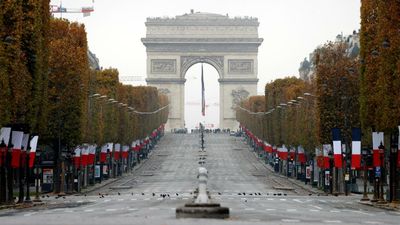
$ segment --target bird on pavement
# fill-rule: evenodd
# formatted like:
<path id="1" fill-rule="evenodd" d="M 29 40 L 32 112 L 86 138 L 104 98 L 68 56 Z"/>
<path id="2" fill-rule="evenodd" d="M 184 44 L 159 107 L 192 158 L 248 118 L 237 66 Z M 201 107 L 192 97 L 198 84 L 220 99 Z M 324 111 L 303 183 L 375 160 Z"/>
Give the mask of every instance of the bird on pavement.
<path id="1" fill-rule="evenodd" d="M 219 193 L 218 191 L 218 195 L 221 195 L 220 191 Z"/>
<path id="2" fill-rule="evenodd" d="M 152 193 L 152 196 L 155 196 L 155 193 Z"/>
<path id="3" fill-rule="evenodd" d="M 119 195 L 121 195 L 119 191 L 118 194 Z"/>
<path id="4" fill-rule="evenodd" d="M 180 194 L 176 193 L 176 197 L 177 196 Z"/>
<path id="5" fill-rule="evenodd" d="M 140 194 L 144 195 L 146 194 L 142 193 Z"/>

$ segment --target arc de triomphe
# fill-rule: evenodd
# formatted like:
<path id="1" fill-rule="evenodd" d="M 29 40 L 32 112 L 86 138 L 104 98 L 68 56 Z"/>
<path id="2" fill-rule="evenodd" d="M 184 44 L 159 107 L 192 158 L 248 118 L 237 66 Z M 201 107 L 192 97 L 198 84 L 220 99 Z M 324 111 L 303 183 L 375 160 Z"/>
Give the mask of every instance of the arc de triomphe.
<path id="1" fill-rule="evenodd" d="M 184 128 L 184 94 L 185 74 L 190 67 L 197 63 L 207 63 L 213 66 L 219 73 L 220 93 L 220 127 L 234 129 L 238 128 L 234 108 L 235 104 L 248 96 L 257 94 L 257 62 L 258 48 L 264 39 L 258 37 L 258 29 L 259 23 L 257 18 L 246 17 L 242 18 L 232 18 L 222 15 L 206 13 L 192 13 L 171 18 L 148 18 L 145 24 L 147 29 L 146 37 L 141 40 L 146 47 L 147 55 L 147 84 L 158 88 L 169 96 L 170 104 L 170 111 L 167 129 Z"/>

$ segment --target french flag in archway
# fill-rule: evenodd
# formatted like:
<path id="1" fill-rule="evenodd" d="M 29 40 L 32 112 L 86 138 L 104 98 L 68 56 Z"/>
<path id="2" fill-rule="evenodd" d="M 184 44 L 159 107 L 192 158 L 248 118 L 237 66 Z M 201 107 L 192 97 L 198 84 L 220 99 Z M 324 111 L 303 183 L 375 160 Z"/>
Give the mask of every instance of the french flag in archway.
<path id="1" fill-rule="evenodd" d="M 203 69 L 203 64 L 201 64 L 201 85 L 202 101 L 202 116 L 205 116 L 205 88 L 204 84 Z"/>
<path id="2" fill-rule="evenodd" d="M 336 168 L 342 168 L 342 149 L 341 140 L 340 129 L 338 128 L 334 128 L 332 129 L 333 141 L 334 161 L 334 164 Z"/>
<path id="3" fill-rule="evenodd" d="M 379 147 L 381 144 L 384 145 L 384 133 L 382 132 L 373 132 L 372 136 L 373 140 L 373 166 L 376 167 L 380 167 L 382 164 L 380 157 L 380 152 Z"/>
<path id="4" fill-rule="evenodd" d="M 351 168 L 353 169 L 359 169 L 361 166 L 361 129 L 359 128 L 353 128 L 352 131 L 352 149 Z"/>

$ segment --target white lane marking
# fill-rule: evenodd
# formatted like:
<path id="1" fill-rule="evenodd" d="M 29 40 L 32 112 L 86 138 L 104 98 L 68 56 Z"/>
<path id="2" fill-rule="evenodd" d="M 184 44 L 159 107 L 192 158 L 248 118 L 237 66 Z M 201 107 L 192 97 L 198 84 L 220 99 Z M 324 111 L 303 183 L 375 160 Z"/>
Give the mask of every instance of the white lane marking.
<path id="1" fill-rule="evenodd" d="M 304 203 L 304 202 L 298 199 L 293 199 L 293 201 L 300 203 Z"/>
<path id="2" fill-rule="evenodd" d="M 330 210 L 330 212 L 335 213 L 339 213 L 341 211 L 337 210 Z"/>
<path id="3" fill-rule="evenodd" d="M 273 199 L 271 198 L 267 198 L 268 201 L 273 201 Z"/>
<path id="4" fill-rule="evenodd" d="M 26 217 L 28 216 L 31 216 L 37 213 L 38 212 L 31 212 L 33 213 L 29 213 L 22 215 Z"/>
<path id="5" fill-rule="evenodd" d="M 328 201 L 324 200 L 318 200 L 319 202 L 326 203 Z"/>
<path id="6" fill-rule="evenodd" d="M 118 199 L 118 201 L 124 201 L 124 199 Z"/>
<path id="7" fill-rule="evenodd" d="M 183 200 L 187 200 L 189 199 L 185 197 L 183 198 L 181 199 Z"/>
<path id="8" fill-rule="evenodd" d="M 116 211 L 118 210 L 116 209 L 112 208 L 110 209 L 106 209 L 107 212 Z"/>
<path id="9" fill-rule="evenodd" d="M 105 199 L 104 202 L 108 202 L 112 200 L 109 199 Z"/>
<path id="10" fill-rule="evenodd" d="M 326 223 L 342 223 L 342 221 L 338 220 L 324 220 L 321 222 Z"/>
<path id="11" fill-rule="evenodd" d="M 145 198 L 144 201 L 149 201 L 150 199 L 149 198 Z"/>
<path id="12" fill-rule="evenodd" d="M 351 210 L 341 210 L 343 211 L 357 213 L 365 215 L 374 216 L 374 214 L 368 213 L 363 211 Z"/>
<path id="13" fill-rule="evenodd" d="M 83 203 L 83 200 L 78 200 L 77 203 Z"/>
<path id="14" fill-rule="evenodd" d="M 275 211 L 277 209 L 264 209 L 267 211 Z"/>
<path id="15" fill-rule="evenodd" d="M 136 198 L 132 198 L 131 201 L 136 201 L 137 199 Z"/>
<path id="16" fill-rule="evenodd" d="M 75 211 L 73 210 L 66 210 L 63 212 L 68 213 L 73 213 Z"/>
<path id="17" fill-rule="evenodd" d="M 135 208 L 128 208 L 129 211 L 137 211 L 139 209 Z"/>
<path id="18" fill-rule="evenodd" d="M 308 205 L 310 206 L 320 210 L 322 210 L 322 208 L 318 206 L 312 205 Z"/>
<path id="19" fill-rule="evenodd" d="M 283 219 L 280 221 L 285 222 L 292 222 L 297 223 L 295 222 L 300 222 L 300 220 L 294 219 Z"/>
<path id="20" fill-rule="evenodd" d="M 294 212 L 298 210 L 296 209 L 288 209 L 285 211 L 290 212 Z"/>
<path id="21" fill-rule="evenodd" d="M 160 201 L 164 199 L 160 197 L 161 198 L 158 198 L 156 199 Z"/>
<path id="22" fill-rule="evenodd" d="M 286 201 L 286 199 L 280 199 L 280 201 Z"/>
<path id="23" fill-rule="evenodd" d="M 320 212 L 320 210 L 314 209 L 309 209 L 309 211 L 314 212 Z"/>
<path id="24" fill-rule="evenodd" d="M 87 209 L 85 210 L 83 211 L 85 212 L 94 212 L 94 209 Z"/>
<path id="25" fill-rule="evenodd" d="M 374 221 L 364 221 L 364 223 L 369 224 L 384 224 L 382 222 Z"/>
<path id="26" fill-rule="evenodd" d="M 244 210 L 251 211 L 256 210 L 253 208 L 244 208 L 246 209 Z"/>

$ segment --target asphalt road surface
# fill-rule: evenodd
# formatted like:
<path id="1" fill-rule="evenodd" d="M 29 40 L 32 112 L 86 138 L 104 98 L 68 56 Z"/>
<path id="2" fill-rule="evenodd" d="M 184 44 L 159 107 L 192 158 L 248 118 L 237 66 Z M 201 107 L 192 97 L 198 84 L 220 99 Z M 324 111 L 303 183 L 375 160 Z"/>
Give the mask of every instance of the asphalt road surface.
<path id="1" fill-rule="evenodd" d="M 150 157 L 139 169 L 115 182 L 98 189 L 84 196 L 68 196 L 64 198 L 46 197 L 42 199 L 47 203 L 43 206 L 25 209 L 12 209 L 0 211 L 0 225 L 13 224 L 17 225 L 32 224 L 54 225 L 59 224 L 86 224 L 90 225 L 113 224 L 211 224 L 399 224 L 400 216 L 399 211 L 390 211 L 363 205 L 357 202 L 362 197 L 357 195 L 347 196 L 320 196 L 310 193 L 308 189 L 293 185 L 284 178 L 275 174 L 263 164 L 243 142 L 242 138 L 234 137 L 224 134 L 205 134 L 206 147 L 205 152 L 200 151 L 200 139 L 198 134 L 166 134 L 152 153 Z M 230 208 L 230 218 L 225 220 L 209 219 L 175 219 L 175 209 L 182 206 L 193 199 L 193 192 L 197 186 L 197 174 L 199 163 L 203 160 L 209 173 L 208 188 L 213 201 Z"/>

